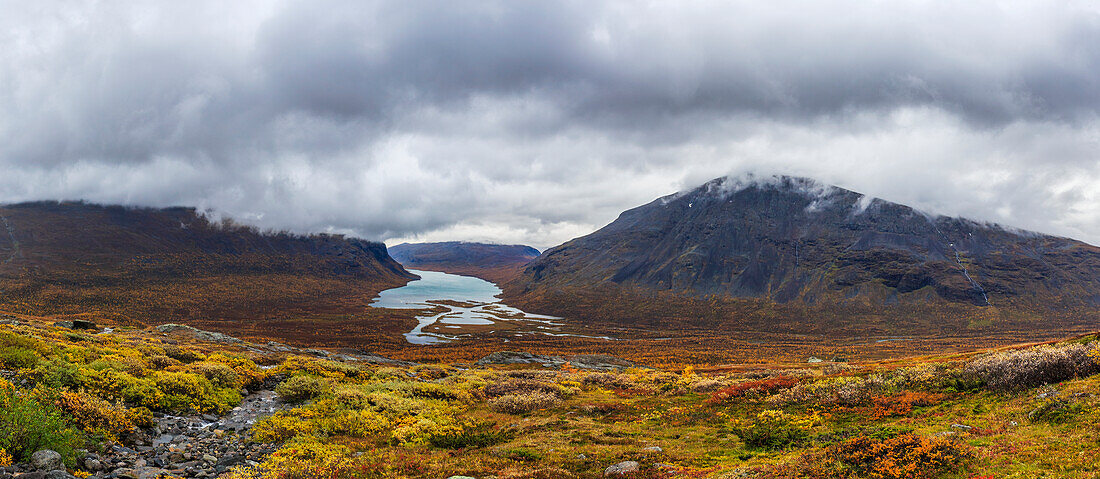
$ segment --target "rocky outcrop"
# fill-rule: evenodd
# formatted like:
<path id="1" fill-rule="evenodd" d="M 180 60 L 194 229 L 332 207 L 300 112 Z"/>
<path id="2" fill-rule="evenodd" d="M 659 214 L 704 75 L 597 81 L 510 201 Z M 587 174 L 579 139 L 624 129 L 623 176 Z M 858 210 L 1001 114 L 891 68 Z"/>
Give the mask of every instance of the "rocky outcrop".
<path id="1" fill-rule="evenodd" d="M 187 336 L 199 341 L 211 342 L 227 344 L 232 343 L 242 343 L 240 339 L 221 333 L 201 330 L 190 326 L 179 324 L 169 323 L 154 327 L 154 331 L 161 333 L 168 334 L 172 333 Z"/>

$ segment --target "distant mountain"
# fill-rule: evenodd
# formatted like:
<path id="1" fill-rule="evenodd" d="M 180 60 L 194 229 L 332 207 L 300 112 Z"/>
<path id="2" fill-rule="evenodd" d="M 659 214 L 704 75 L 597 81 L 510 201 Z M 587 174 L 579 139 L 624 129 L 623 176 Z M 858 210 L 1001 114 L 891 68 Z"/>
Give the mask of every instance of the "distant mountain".
<path id="1" fill-rule="evenodd" d="M 670 195 L 622 213 L 614 222 L 591 234 L 550 249 L 526 267 L 521 277 L 505 286 L 506 298 L 535 311 L 614 322 L 678 320 L 689 324 L 693 321 L 775 323 L 791 318 L 803 323 L 840 322 L 858 330 L 860 317 L 873 323 L 908 322 L 937 322 L 935 315 L 953 316 L 942 321 L 964 328 L 997 321 L 1020 325 L 1051 312 L 1095 321 L 1100 299 L 1100 248 L 1077 241 L 957 218 L 930 215 L 908 207 L 803 178 L 773 177 L 761 179 L 719 178 L 691 190 Z M 659 298 L 661 306 L 645 311 L 629 304 Z"/>
<path id="2" fill-rule="evenodd" d="M 263 232 L 228 221 L 214 222 L 190 208 L 136 208 L 69 202 L 39 202 L 0 206 L 0 310 L 42 314 L 89 314 L 150 323 L 192 319 L 205 320 L 257 319 L 274 314 L 285 314 L 293 308 L 320 309 L 333 307 L 326 301 L 345 301 L 348 296 L 371 296 L 383 289 L 400 286 L 415 278 L 388 255 L 384 244 L 332 235 L 305 236 Z"/>
<path id="3" fill-rule="evenodd" d="M 436 243 L 404 243 L 388 248 L 393 258 L 406 267 L 412 269 L 436 271 L 479 277 L 495 283 L 502 283 L 514 279 L 527 264 L 539 256 L 539 251 L 529 246 L 519 245 L 503 245 L 463 242 L 440 242 Z"/>

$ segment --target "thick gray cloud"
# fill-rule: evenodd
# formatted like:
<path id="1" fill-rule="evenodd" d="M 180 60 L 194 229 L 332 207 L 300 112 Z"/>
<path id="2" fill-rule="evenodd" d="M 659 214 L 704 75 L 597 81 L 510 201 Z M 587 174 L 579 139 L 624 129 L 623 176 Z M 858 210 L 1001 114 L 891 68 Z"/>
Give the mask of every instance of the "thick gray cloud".
<path id="1" fill-rule="evenodd" d="M 389 240 L 471 239 L 550 246 L 599 227 L 627 208 L 723 174 L 747 172 L 804 175 L 922 208 L 1100 242 L 1100 16 L 1093 2 L 644 2 L 250 1 L 236 2 L 0 2 L 0 202 L 59 198 L 155 205 L 192 204 L 266 227 L 304 231 L 330 230 Z"/>

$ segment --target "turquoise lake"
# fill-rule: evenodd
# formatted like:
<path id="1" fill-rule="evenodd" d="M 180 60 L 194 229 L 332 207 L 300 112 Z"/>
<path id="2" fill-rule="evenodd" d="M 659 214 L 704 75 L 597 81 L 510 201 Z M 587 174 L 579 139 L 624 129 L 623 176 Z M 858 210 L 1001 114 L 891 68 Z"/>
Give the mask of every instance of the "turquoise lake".
<path id="1" fill-rule="evenodd" d="M 503 291 L 492 283 L 478 278 L 431 271 L 408 270 L 422 278 L 404 286 L 383 291 L 371 303 L 371 307 L 398 309 L 433 309 L 430 313 L 417 316 L 418 325 L 412 330 L 404 334 L 407 341 L 414 344 L 434 344 L 456 340 L 470 334 L 462 330 L 464 326 L 488 326 L 503 321 L 527 323 L 527 334 L 563 335 L 557 332 L 560 324 L 554 321 L 562 318 L 528 313 L 506 305 L 497 296 Z M 440 302 L 457 302 L 463 305 L 444 304 Z M 435 312 L 436 308 L 443 308 L 444 312 Z M 433 331 L 424 331 L 430 327 Z"/>

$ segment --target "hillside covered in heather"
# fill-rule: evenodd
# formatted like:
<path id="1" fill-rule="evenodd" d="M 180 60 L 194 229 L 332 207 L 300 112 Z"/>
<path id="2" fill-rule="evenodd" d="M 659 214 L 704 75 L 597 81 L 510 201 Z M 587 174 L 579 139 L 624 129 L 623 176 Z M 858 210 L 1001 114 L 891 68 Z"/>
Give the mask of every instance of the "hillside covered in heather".
<path id="1" fill-rule="evenodd" d="M 213 221 L 192 208 L 138 208 L 70 202 L 41 202 L 0 206 L 0 307 L 11 312 L 98 317 L 147 323 L 190 320 L 203 321 L 244 319 L 255 320 L 297 308 L 324 310 L 352 295 L 372 296 L 383 289 L 399 286 L 414 278 L 387 254 L 384 244 L 332 235 L 299 235 L 263 232 L 228 221 Z"/>

